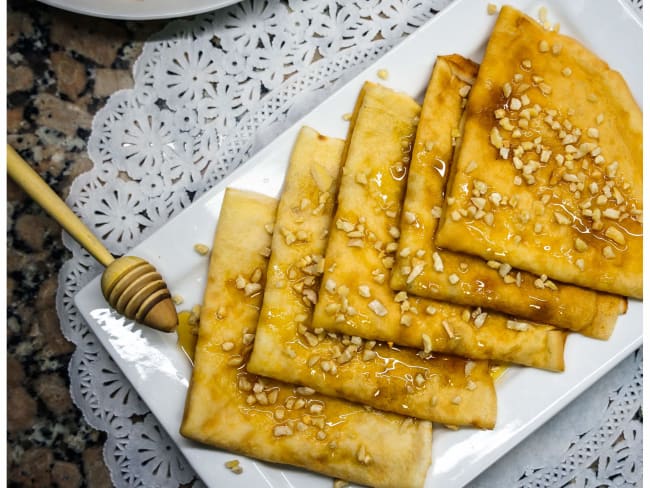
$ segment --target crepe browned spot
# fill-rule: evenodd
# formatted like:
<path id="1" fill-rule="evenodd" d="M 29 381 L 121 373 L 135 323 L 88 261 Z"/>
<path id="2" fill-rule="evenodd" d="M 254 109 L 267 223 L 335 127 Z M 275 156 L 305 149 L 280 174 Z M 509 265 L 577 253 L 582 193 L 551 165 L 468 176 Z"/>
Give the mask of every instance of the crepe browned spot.
<path id="1" fill-rule="evenodd" d="M 642 294 L 642 119 L 640 110 L 621 75 L 574 39 L 546 30 L 531 18 L 510 7 L 503 7 L 490 38 L 478 76 L 468 100 L 461 140 L 450 175 L 440 227 L 436 236 L 437 245 L 499 262 L 559 281 L 616 294 L 639 298 Z"/>
<path id="2" fill-rule="evenodd" d="M 267 461 L 294 465 L 334 477 L 366 485 L 388 487 L 411 487 L 423 485 L 431 456 L 432 428 L 429 422 L 377 411 L 360 405 L 316 394 L 312 389 L 259 377 L 246 371 L 246 363 L 252 346 L 261 303 L 268 253 L 271 237 L 265 228 L 275 218 L 276 200 L 248 192 L 228 190 L 225 195 L 213 246 L 202 310 L 194 366 L 181 428 L 182 435 L 207 444 Z"/>
<path id="3" fill-rule="evenodd" d="M 391 281 L 393 289 L 406 291 L 410 294 L 459 304 L 496 310 L 525 319 L 549 324 L 579 332 L 587 336 L 605 339 L 610 336 L 619 314 L 625 311 L 626 301 L 621 297 L 561 283 L 512 268 L 508 264 L 443 249 L 434 245 L 434 239 L 443 205 L 445 186 L 456 142 L 459 138 L 461 121 L 467 96 L 478 72 L 478 65 L 458 55 L 438 57 L 424 101 L 414 145 L 400 227 L 401 234 Z M 484 218 L 487 201 L 486 197 L 472 197 L 474 218 Z M 501 197 L 495 194 L 491 199 L 495 201 Z"/>

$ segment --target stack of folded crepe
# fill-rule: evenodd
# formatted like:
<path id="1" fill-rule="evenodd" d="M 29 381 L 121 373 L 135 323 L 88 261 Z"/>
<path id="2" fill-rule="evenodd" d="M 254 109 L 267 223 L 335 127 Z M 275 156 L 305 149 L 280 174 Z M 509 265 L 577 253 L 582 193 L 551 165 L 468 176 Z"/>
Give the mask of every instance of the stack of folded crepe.
<path id="1" fill-rule="evenodd" d="M 640 113 L 622 79 L 575 41 L 545 29 L 519 11 L 503 7 L 480 67 L 458 55 L 438 56 L 422 107 L 408 96 L 369 82 L 360 91 L 345 142 L 303 127 L 295 143 L 279 202 L 269 197 L 231 189 L 226 192 L 213 245 L 195 355 L 195 364 L 180 432 L 189 438 L 264 460 L 295 465 L 338 478 L 374 486 L 422 486 L 431 460 L 432 422 L 457 427 L 493 428 L 496 421 L 496 394 L 490 363 L 510 363 L 556 371 L 564 370 L 564 343 L 570 331 L 601 339 L 609 337 L 628 296 L 640 296 L 641 222 L 641 140 Z"/>

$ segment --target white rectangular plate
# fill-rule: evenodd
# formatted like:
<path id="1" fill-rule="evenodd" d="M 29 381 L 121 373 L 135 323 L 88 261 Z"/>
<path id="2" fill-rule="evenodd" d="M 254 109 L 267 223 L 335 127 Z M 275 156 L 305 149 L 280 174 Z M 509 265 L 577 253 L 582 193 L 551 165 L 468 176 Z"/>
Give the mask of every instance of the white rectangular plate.
<path id="1" fill-rule="evenodd" d="M 347 126 L 341 115 L 351 111 L 360 87 L 365 80 L 376 80 L 378 69 L 386 69 L 390 76 L 384 83 L 421 100 L 437 54 L 460 53 L 479 62 L 496 17 L 487 15 L 487 1 L 459 0 L 367 69 L 240 168 L 131 252 L 148 260 L 162 273 L 172 291 L 183 296 L 188 307 L 201 302 L 208 260 L 191 250 L 195 243 L 211 243 L 225 187 L 232 186 L 277 196 L 282 186 L 282 179 L 297 132 L 302 125 L 309 125 L 327 135 L 345 137 Z M 499 408 L 496 428 L 492 431 L 435 429 L 432 464 L 426 486 L 457 487 L 467 483 L 571 401 L 640 345 L 642 340 L 642 303 L 632 299 L 627 313 L 620 320 L 610 341 L 595 341 L 574 334 L 569 337 L 566 349 L 566 372 L 559 374 L 524 368 L 510 368 L 497 384 Z M 262 486 L 282 487 L 289 486 L 331 487 L 332 480 L 304 471 L 243 459 L 244 474 L 236 476 L 223 467 L 224 461 L 234 458 L 232 454 L 185 440 L 178 433 L 191 371 L 187 359 L 177 346 L 175 334 L 163 334 L 124 320 L 109 310 L 100 292 L 99 278 L 80 290 L 75 302 L 100 340 L 207 486 L 257 487 Z M 552 22 L 560 22 L 562 32 L 575 37 L 622 73 L 640 105 L 642 89 L 642 29 L 640 23 L 622 3 L 609 0 L 582 2 L 514 0 L 510 4 L 535 17 L 540 6 L 546 6 Z"/>

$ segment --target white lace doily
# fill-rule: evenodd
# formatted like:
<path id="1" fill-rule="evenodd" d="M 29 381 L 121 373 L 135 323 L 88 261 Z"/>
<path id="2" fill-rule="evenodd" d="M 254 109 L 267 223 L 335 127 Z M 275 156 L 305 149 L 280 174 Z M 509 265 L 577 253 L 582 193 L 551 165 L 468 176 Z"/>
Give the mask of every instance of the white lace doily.
<path id="1" fill-rule="evenodd" d="M 246 0 L 234 6 L 192 19 L 174 21 L 147 42 L 134 68 L 135 89 L 116 92 L 94 119 L 88 150 L 94 168 L 75 179 L 67 201 L 115 255 L 125 253 L 176 214 L 347 80 L 446 6 L 452 0 L 357 0 L 349 2 L 330 0 L 282 1 Z M 63 240 L 74 256 L 60 270 L 57 309 L 65 336 L 77 345 L 69 366 L 72 397 L 92 427 L 108 432 L 103 454 L 115 485 L 119 487 L 202 485 L 171 441 L 84 322 L 73 302 L 74 294 L 102 270 L 67 234 Z M 641 353 L 624 363 L 597 385 L 605 394 L 584 395 L 575 403 L 598 415 L 576 413 L 560 429 L 545 425 L 539 432 L 562 437 L 562 442 L 544 442 L 555 449 L 531 457 L 529 449 L 518 449 L 474 483 L 478 486 L 561 486 L 571 479 L 579 486 L 631 486 L 641 480 L 641 422 L 637 415 L 641 406 Z M 629 1 L 637 13 L 642 10 L 642 1 Z"/>

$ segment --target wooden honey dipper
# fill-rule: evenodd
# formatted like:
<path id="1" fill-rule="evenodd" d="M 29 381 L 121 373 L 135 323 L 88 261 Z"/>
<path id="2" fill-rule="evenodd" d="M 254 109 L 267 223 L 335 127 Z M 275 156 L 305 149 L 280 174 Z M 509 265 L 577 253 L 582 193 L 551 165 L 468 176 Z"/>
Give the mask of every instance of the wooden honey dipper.
<path id="1" fill-rule="evenodd" d="M 141 258 L 130 256 L 114 257 L 88 228 L 25 161 L 19 155 L 11 146 L 7 145 L 7 170 L 12 179 L 19 185 L 55 220 L 83 247 L 105 267 L 101 282 L 102 293 L 109 304 L 118 312 L 128 318 L 164 332 L 171 332 L 178 326 L 178 317 L 168 289 L 161 276 L 151 264 Z"/>

